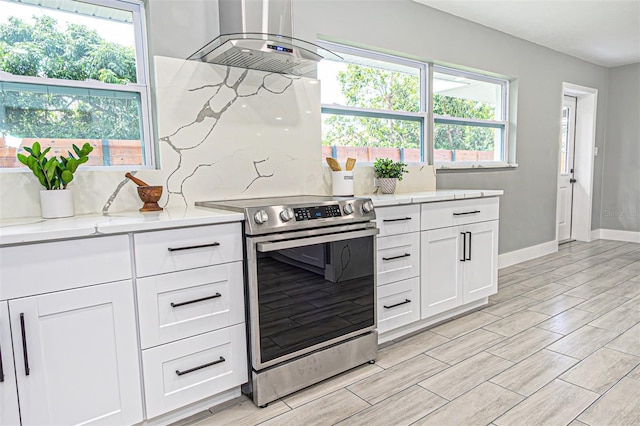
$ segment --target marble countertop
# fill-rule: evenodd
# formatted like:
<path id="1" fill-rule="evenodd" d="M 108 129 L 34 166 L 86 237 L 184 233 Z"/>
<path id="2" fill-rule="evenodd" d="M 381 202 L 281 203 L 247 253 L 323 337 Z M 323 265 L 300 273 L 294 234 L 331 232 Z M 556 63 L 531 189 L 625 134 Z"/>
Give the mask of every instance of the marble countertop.
<path id="1" fill-rule="evenodd" d="M 433 191 L 407 193 L 385 194 L 378 194 L 368 195 L 372 200 L 375 207 L 381 207 L 415 203 L 422 203 L 453 200 L 473 198 L 490 197 L 503 195 L 504 191 L 500 190 L 435 190 Z"/>
<path id="2" fill-rule="evenodd" d="M 243 221 L 244 214 L 224 210 L 196 207 L 169 208 L 159 212 L 129 212 L 109 214 L 78 215 L 70 218 L 52 219 L 45 219 L 34 217 L 0 220 L 0 246 L 103 235 L 117 234 L 183 227 Z M 369 195 L 376 207 L 380 207 L 414 203 L 420 203 L 483 197 L 498 196 L 504 193 L 500 190 L 436 190 L 432 191 L 410 193 Z"/>
<path id="3" fill-rule="evenodd" d="M 88 215 L 78 215 L 70 218 L 50 219 L 44 219 L 37 217 L 10 219 L 0 221 L 0 246 L 54 240 L 154 230 L 181 227 L 243 221 L 244 214 L 223 210 L 195 207 L 187 208 L 169 208 L 159 212 L 128 212 L 105 215 L 98 214 Z"/>

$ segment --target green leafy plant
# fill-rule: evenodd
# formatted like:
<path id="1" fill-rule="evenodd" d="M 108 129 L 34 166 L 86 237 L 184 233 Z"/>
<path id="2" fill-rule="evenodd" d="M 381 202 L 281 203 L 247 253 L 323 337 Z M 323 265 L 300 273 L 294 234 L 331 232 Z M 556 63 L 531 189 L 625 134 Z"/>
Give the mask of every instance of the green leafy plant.
<path id="1" fill-rule="evenodd" d="M 374 170 L 376 178 L 397 178 L 400 182 L 403 178 L 403 174 L 408 173 L 407 164 L 400 161 L 395 162 L 391 159 L 387 158 L 376 158 L 374 165 Z"/>
<path id="2" fill-rule="evenodd" d="M 79 149 L 74 143 L 73 147 L 76 157 L 68 151 L 68 157 L 60 156 L 58 160 L 55 156 L 47 159 L 46 155 L 50 150 L 50 146 L 42 151 L 40 143 L 36 141 L 31 147 L 24 147 L 24 150 L 30 154 L 28 157 L 18 152 L 17 157 L 20 162 L 28 167 L 38 179 L 41 184 L 45 189 L 50 190 L 66 189 L 68 184 L 72 181 L 77 168 L 88 161 L 88 154 L 93 151 L 93 147 L 87 142 Z"/>

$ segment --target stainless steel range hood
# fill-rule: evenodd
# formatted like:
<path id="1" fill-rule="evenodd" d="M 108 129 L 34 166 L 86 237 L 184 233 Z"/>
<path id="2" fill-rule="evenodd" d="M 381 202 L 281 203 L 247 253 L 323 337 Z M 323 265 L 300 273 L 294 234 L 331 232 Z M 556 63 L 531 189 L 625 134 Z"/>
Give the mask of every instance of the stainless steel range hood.
<path id="1" fill-rule="evenodd" d="M 209 43 L 188 58 L 205 62 L 277 73 L 291 74 L 301 76 L 315 72 L 317 62 L 324 58 L 336 60 L 342 60 L 339 56 L 319 46 L 292 37 L 292 0 L 218 0 L 219 6 L 220 36 Z"/>

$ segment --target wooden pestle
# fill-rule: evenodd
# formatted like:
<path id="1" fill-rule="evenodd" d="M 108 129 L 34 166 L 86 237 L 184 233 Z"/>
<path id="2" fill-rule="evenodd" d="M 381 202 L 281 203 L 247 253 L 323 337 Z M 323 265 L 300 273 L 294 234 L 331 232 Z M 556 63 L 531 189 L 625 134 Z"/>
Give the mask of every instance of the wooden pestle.
<path id="1" fill-rule="evenodd" d="M 131 180 L 139 186 L 150 186 L 148 184 L 132 175 L 131 173 L 127 172 L 124 176 Z"/>

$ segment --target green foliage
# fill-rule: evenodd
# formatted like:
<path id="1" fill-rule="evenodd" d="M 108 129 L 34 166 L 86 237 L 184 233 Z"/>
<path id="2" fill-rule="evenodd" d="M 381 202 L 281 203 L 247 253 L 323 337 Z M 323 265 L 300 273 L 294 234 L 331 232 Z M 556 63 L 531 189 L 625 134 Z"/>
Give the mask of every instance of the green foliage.
<path id="1" fill-rule="evenodd" d="M 409 172 L 406 168 L 407 164 L 399 161 L 395 163 L 392 159 L 386 158 L 376 158 L 374 164 L 374 170 L 376 178 L 397 178 L 400 182 L 403 178 L 403 174 Z"/>
<path id="2" fill-rule="evenodd" d="M 81 81 L 91 79 L 114 84 L 136 83 L 136 69 L 135 52 L 133 48 L 106 41 L 94 30 L 83 25 L 69 24 L 63 29 L 52 17 L 44 16 L 33 16 L 33 24 L 11 16 L 6 24 L 0 25 L 0 70 L 19 75 Z M 140 139 L 139 118 L 139 102 L 135 99 L 114 96 L 109 92 L 91 94 L 86 90 L 51 88 L 44 86 L 33 86 L 33 93 L 27 88 L 12 91 L 9 86 L 0 94 L 0 104 L 4 106 L 5 115 L 1 132 L 23 138 L 114 139 Z"/>
<path id="3" fill-rule="evenodd" d="M 51 148 L 49 147 L 42 151 L 41 146 L 39 142 L 35 142 L 31 147 L 24 147 L 24 150 L 30 154 L 28 157 L 20 153 L 17 154 L 18 160 L 32 171 L 41 184 L 46 190 L 66 189 L 67 185 L 73 180 L 74 174 L 79 166 L 87 162 L 89 153 L 93 152 L 93 147 L 87 142 L 80 148 L 73 144 L 73 148 L 75 155 L 68 151 L 68 157 L 60 156 L 59 160 L 55 156 L 47 159 L 46 155 Z"/>
<path id="4" fill-rule="evenodd" d="M 338 73 L 338 81 L 347 106 L 395 111 L 419 112 L 420 96 L 419 77 L 391 71 L 349 64 L 346 70 Z M 324 120 L 323 145 L 420 148 L 420 124 L 416 121 L 338 115 L 334 115 Z M 493 150 L 495 129 L 469 126 L 438 124 L 434 130 L 434 146 L 438 149 Z M 494 108 L 486 103 L 449 96 L 435 94 L 433 100 L 433 111 L 435 115 L 488 120 L 494 119 Z"/>
<path id="5" fill-rule="evenodd" d="M 345 97 L 347 106 L 364 108 L 402 111 L 419 112 L 419 80 L 417 76 L 357 65 L 349 64 L 346 71 L 339 72 L 338 77 L 342 93 Z M 420 148 L 420 126 L 418 121 L 412 121 L 364 117 L 335 115 L 325 120 L 324 145 Z"/>

